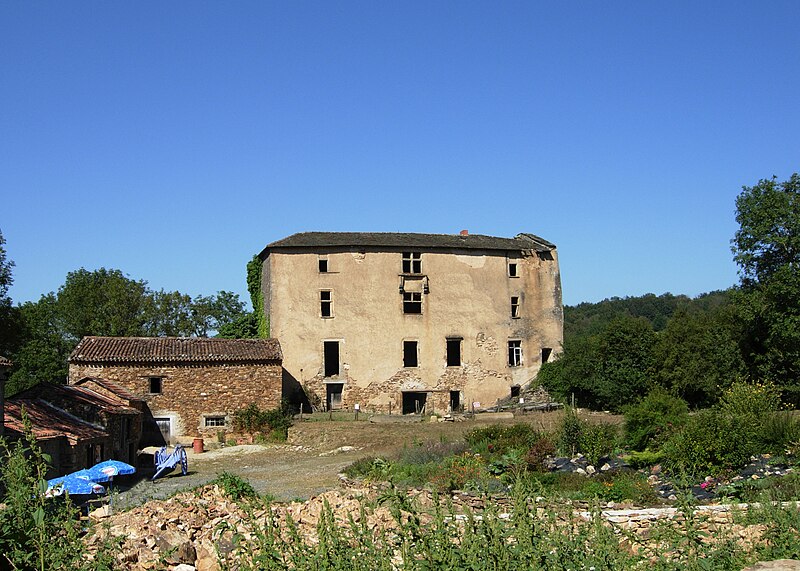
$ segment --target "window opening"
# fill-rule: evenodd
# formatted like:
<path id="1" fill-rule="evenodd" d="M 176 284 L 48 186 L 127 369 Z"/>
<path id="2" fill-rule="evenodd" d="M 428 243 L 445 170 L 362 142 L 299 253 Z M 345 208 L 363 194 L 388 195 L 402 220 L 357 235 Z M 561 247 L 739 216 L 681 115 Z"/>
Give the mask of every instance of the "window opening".
<path id="1" fill-rule="evenodd" d="M 446 354 L 447 366 L 461 366 L 461 338 L 448 338 L 446 341 Z"/>
<path id="2" fill-rule="evenodd" d="M 403 341 L 403 367 L 418 367 L 418 341 Z"/>
<path id="3" fill-rule="evenodd" d="M 552 352 L 552 348 L 542 348 L 541 353 L 541 363 L 545 363 L 549 362 Z"/>
<path id="4" fill-rule="evenodd" d="M 514 385 L 510 387 L 510 396 L 513 397 L 518 397 L 520 396 L 521 388 L 519 385 Z"/>
<path id="5" fill-rule="evenodd" d="M 421 273 L 421 253 L 411 252 L 404 252 L 402 256 L 402 273 L 410 273 L 417 274 Z"/>
<path id="6" fill-rule="evenodd" d="M 340 371 L 339 366 L 339 341 L 324 341 L 324 377 L 331 377 L 338 376 Z"/>
<path id="7" fill-rule="evenodd" d="M 226 427 L 225 417 L 223 416 L 207 416 L 204 420 L 204 427 Z"/>
<path id="8" fill-rule="evenodd" d="M 419 414 L 424 413 L 426 407 L 427 393 L 425 392 L 414 392 L 408 391 L 402 393 L 402 414 Z"/>
<path id="9" fill-rule="evenodd" d="M 162 394 L 162 377 L 149 377 L 149 394 Z"/>
<path id="10" fill-rule="evenodd" d="M 509 262 L 508 267 L 508 273 L 509 277 L 518 277 L 518 272 L 517 263 L 513 262 Z"/>
<path id="11" fill-rule="evenodd" d="M 422 314 L 422 292 L 403 292 L 403 312 L 407 314 Z"/>
<path id="12" fill-rule="evenodd" d="M 320 293 L 320 307 L 321 317 L 326 318 L 333 317 L 333 308 L 332 291 L 328 290 L 321 290 Z"/>
<path id="13" fill-rule="evenodd" d="M 511 318 L 519 318 L 520 302 L 520 298 L 517 296 L 511 296 Z"/>
<path id="14" fill-rule="evenodd" d="M 520 340 L 512 340 L 508 342 L 508 365 L 512 367 L 522 366 L 522 349 Z"/>
<path id="15" fill-rule="evenodd" d="M 320 257 L 318 261 L 318 266 L 320 274 L 321 273 L 328 273 L 329 269 L 328 268 L 328 259 L 326 258 Z"/>

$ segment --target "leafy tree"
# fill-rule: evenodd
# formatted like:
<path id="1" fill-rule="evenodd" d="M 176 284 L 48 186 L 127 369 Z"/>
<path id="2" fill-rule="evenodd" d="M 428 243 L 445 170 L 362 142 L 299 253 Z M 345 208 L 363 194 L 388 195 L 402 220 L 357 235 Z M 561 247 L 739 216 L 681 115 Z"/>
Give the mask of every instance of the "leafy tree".
<path id="1" fill-rule="evenodd" d="M 171 292 L 161 290 L 148 295 L 147 312 L 147 317 L 145 329 L 148 336 L 187 337 L 191 336 L 195 330 L 195 326 L 192 316 L 193 302 L 190 296 L 177 291 Z"/>
<path id="2" fill-rule="evenodd" d="M 41 297 L 38 302 L 25 302 L 19 309 L 23 327 L 21 331 L 21 348 L 13 355 L 14 368 L 7 385 L 7 394 L 14 394 L 43 381 L 56 382 L 64 382 L 67 376 L 67 359 L 75 344 L 64 333 L 59 317 L 55 295 L 51 293 Z"/>
<path id="3" fill-rule="evenodd" d="M 237 339 L 248 338 L 259 338 L 258 321 L 254 312 L 247 312 L 242 314 L 232 322 L 226 323 L 220 326 L 217 332 L 217 337 Z"/>
<path id="4" fill-rule="evenodd" d="M 8 294 L 8 289 L 13 283 L 13 277 L 12 270 L 14 266 L 14 262 L 8 259 L 4 247 L 5 239 L 0 231 L 0 355 L 8 357 L 13 353 L 18 346 L 19 340 L 19 330 L 21 326 L 18 310 L 14 307 Z"/>
<path id="5" fill-rule="evenodd" d="M 706 312 L 691 312 L 686 309 L 679 309 L 669 321 L 665 330 L 660 333 L 653 353 L 657 364 L 656 382 L 682 398 L 694 407 L 710 406 L 718 400 L 720 390 L 728 386 L 744 373 L 744 365 L 739 351 L 737 333 L 734 328 L 731 307 L 725 306 Z"/>
<path id="6" fill-rule="evenodd" d="M 199 337 L 206 337 L 212 331 L 217 331 L 226 324 L 232 323 L 238 319 L 245 313 L 244 304 L 235 293 L 220 290 L 216 295 L 208 296 L 199 296 L 194 299 L 191 306 L 192 320 L 195 335 Z"/>
<path id="7" fill-rule="evenodd" d="M 57 309 L 64 333 L 75 342 L 88 335 L 111 336 L 141 336 L 145 334 L 145 322 L 148 291 L 146 282 L 133 280 L 118 270 L 101 268 L 91 272 L 82 268 L 67 274 L 66 281 L 59 289 L 57 296 Z"/>
<path id="8" fill-rule="evenodd" d="M 741 285 L 735 298 L 744 333 L 740 343 L 751 377 L 772 381 L 782 387 L 788 400 L 800 404 L 800 175 L 794 173 L 788 181 L 778 182 L 776 178 L 760 180 L 754 187 L 744 187 L 736 202 L 737 212 L 736 219 L 740 226 L 732 242 L 733 257 L 740 268 Z"/>

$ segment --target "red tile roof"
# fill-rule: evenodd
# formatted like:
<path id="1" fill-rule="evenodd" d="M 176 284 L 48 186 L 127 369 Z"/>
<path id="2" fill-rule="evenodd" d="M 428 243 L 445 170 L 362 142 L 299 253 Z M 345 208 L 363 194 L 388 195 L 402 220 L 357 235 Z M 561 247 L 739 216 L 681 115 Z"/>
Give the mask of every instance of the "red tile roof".
<path id="1" fill-rule="evenodd" d="M 128 401 L 142 401 L 141 397 L 135 395 L 123 387 L 109 380 L 91 377 L 86 377 L 74 383 L 75 386 L 82 386 L 85 388 L 89 389 L 89 385 L 93 383 L 105 389 L 121 399 Z"/>
<path id="2" fill-rule="evenodd" d="M 277 339 L 241 339 L 152 337 L 148 338 L 128 337 L 83 337 L 69 358 L 69 363 L 230 363 L 234 362 L 251 363 L 279 363 L 283 360 L 280 345 Z"/>
<path id="3" fill-rule="evenodd" d="M 72 445 L 82 441 L 108 437 L 108 433 L 101 428 L 81 420 L 39 399 L 14 399 L 5 401 L 4 419 L 6 428 L 19 433 L 23 432 L 22 408 L 24 408 L 32 427 L 33 434 L 38 439 L 50 439 L 65 436 Z"/>

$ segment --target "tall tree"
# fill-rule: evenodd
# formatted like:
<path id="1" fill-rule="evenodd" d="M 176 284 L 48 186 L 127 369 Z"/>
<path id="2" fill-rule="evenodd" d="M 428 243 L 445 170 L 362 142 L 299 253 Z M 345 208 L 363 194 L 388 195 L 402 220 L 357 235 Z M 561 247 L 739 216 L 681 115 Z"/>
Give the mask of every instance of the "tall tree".
<path id="1" fill-rule="evenodd" d="M 148 291 L 146 282 L 134 280 L 126 276 L 120 270 L 101 268 L 92 272 L 82 268 L 67 274 L 66 281 L 59 289 L 57 296 L 57 308 L 66 334 L 76 342 L 86 335 L 117 336 L 141 336 L 145 334 L 145 325 Z"/>
<path id="2" fill-rule="evenodd" d="M 736 202 L 737 212 L 736 219 L 740 226 L 732 242 L 734 259 L 740 268 L 741 283 L 736 302 L 743 325 L 742 348 L 751 376 L 772 381 L 783 387 L 787 397 L 795 403 L 800 403 L 800 176 L 796 172 L 787 181 L 779 182 L 775 178 L 762 180 L 752 187 L 744 187 Z"/>
<path id="3" fill-rule="evenodd" d="M 13 272 L 14 262 L 8 259 L 4 245 L 6 242 L 0 230 L 0 355 L 9 357 L 18 346 L 20 323 L 18 310 L 12 306 L 11 300 L 8 294 L 9 287 L 13 284 Z"/>

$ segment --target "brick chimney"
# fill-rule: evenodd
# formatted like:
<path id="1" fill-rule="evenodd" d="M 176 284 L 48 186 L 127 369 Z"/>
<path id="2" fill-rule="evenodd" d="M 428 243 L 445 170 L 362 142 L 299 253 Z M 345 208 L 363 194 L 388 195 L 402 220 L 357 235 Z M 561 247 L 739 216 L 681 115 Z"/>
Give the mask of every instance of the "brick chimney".
<path id="1" fill-rule="evenodd" d="M 461 236 L 465 237 L 469 235 L 469 231 L 466 229 L 460 231 L 460 236 Z"/>

